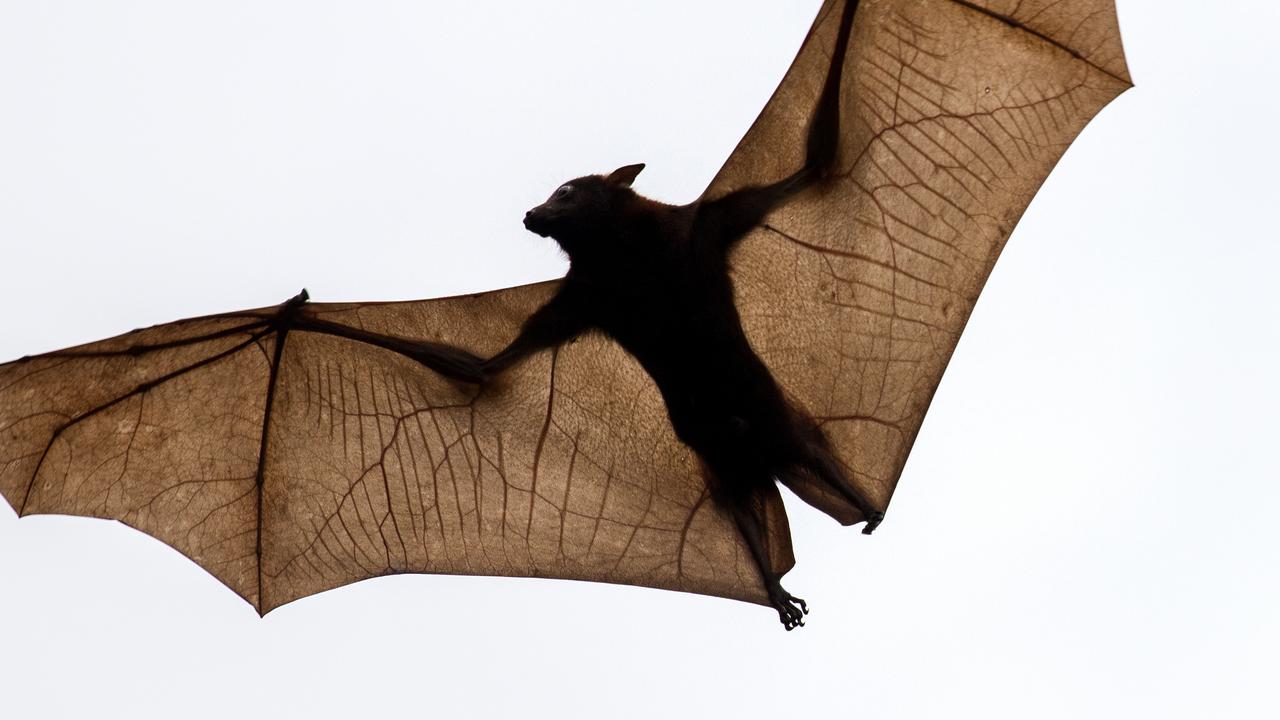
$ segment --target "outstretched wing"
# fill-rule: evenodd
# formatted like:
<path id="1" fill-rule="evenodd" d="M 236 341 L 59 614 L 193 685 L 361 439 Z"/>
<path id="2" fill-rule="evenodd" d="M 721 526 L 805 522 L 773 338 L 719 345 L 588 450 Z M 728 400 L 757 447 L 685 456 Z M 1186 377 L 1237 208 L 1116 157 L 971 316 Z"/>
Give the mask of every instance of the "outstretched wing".
<path id="1" fill-rule="evenodd" d="M 403 571 L 585 579 L 681 590 L 765 602 L 758 571 L 732 522 L 710 500 L 694 456 L 675 439 L 657 389 L 634 361 L 611 342 L 593 336 L 529 359 L 484 391 L 454 383 L 386 348 L 286 321 L 277 308 L 182 321 L 0 367 L 0 492 L 21 514 L 60 513 L 117 519 L 157 537 L 195 560 L 264 613 L 294 599 L 368 577 Z M 952 0 L 863 0 L 847 63 L 840 182 L 799 198 L 776 212 L 733 256 L 740 307 L 752 341 L 791 395 L 822 420 L 843 458 L 877 501 L 887 502 L 930 397 L 976 295 L 1011 227 L 1052 165 L 1090 116 L 1128 85 L 1110 1 L 1009 2 L 1010 9 Z M 498 350 L 556 286 L 546 283 L 478 295 L 408 303 L 302 306 L 301 316 L 391 337 L 459 344 L 484 354 Z M 805 125 L 824 76 L 840 0 L 828 2 L 780 88 L 707 194 L 781 178 L 801 162 Z M 792 564 L 783 515 L 771 512 L 775 570 Z"/>
<path id="2" fill-rule="evenodd" d="M 819 420 L 862 491 L 881 508 L 888 503 L 929 404 L 972 308 L 1005 242 L 1036 191 L 1073 139 L 1102 107 L 1130 86 L 1112 0 L 861 0 L 843 76 L 840 149 L 835 178 L 776 210 L 732 255 L 739 309 L 753 346 L 794 399 Z M 767 106 L 703 196 L 710 200 L 742 187 L 767 183 L 796 169 L 804 155 L 807 113 L 816 101 L 843 0 L 827 0 L 807 44 Z M 853 513 L 819 487 L 792 487 L 807 500 L 834 515 Z"/>
<path id="3" fill-rule="evenodd" d="M 272 308 L 167 324 L 94 344 L 0 366 L 0 491 L 21 514 L 58 513 L 113 518 L 151 534 L 189 556 L 263 612 L 304 596 L 369 577 L 405 572 L 572 578 L 685 590 L 755 601 L 763 599 L 756 572 L 730 521 L 710 503 L 694 457 L 675 439 L 656 388 L 635 362 L 611 342 L 589 337 L 523 363 L 483 390 L 450 381 L 396 352 L 287 321 L 281 309 Z M 384 336 L 458 344 L 492 354 L 515 333 L 523 319 L 549 297 L 556 285 L 544 283 L 477 295 L 407 303 L 302 306 L 301 316 Z"/>

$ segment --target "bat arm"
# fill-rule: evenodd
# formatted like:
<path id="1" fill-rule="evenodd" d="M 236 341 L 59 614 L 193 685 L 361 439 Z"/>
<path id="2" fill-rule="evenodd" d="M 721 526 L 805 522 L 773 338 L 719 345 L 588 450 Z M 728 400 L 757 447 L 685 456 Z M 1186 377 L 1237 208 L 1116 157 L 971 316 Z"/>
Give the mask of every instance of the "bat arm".
<path id="1" fill-rule="evenodd" d="M 386 349 L 412 359 L 449 378 L 471 383 L 481 383 L 487 378 L 482 366 L 482 360 L 477 356 L 465 350 L 445 344 L 428 341 L 411 340 L 380 334 L 314 317 L 307 316 L 300 313 L 291 318 L 290 329 L 294 331 L 307 331 L 340 337 Z"/>
<path id="2" fill-rule="evenodd" d="M 840 128 L 840 94 L 844 67 L 853 20 L 858 6 L 858 0 L 849 0 L 845 5 L 823 89 L 809 122 L 805 161 L 802 167 L 788 177 L 770 184 L 743 188 L 702 206 L 699 211 L 700 218 L 705 218 L 715 230 L 711 236 L 720 238 L 720 244 L 726 252 L 753 228 L 758 226 L 773 209 L 792 196 L 814 185 L 828 177 L 837 160 Z"/>
<path id="3" fill-rule="evenodd" d="M 499 374 L 526 357 L 541 349 L 551 346 L 555 343 L 546 343 L 536 342 L 521 334 L 500 352 L 482 361 L 481 366 L 483 373 L 488 377 Z"/>
<path id="4" fill-rule="evenodd" d="M 583 320 L 581 311 L 577 310 L 563 291 L 528 318 L 523 325 L 519 334 L 501 351 L 481 363 L 481 370 L 487 378 L 500 373 L 537 351 L 557 346 L 574 338 L 587 329 L 587 323 Z"/>
<path id="5" fill-rule="evenodd" d="M 555 346 L 572 339 L 587 328 L 575 293 L 562 290 L 526 320 L 516 338 L 496 355 L 485 360 L 464 349 L 438 342 L 408 339 L 382 334 L 304 314 L 297 309 L 307 300 L 303 294 L 282 306 L 274 321 L 289 331 L 318 333 L 347 339 L 385 349 L 412 359 L 449 378 L 469 383 L 483 383 L 536 351 Z"/>

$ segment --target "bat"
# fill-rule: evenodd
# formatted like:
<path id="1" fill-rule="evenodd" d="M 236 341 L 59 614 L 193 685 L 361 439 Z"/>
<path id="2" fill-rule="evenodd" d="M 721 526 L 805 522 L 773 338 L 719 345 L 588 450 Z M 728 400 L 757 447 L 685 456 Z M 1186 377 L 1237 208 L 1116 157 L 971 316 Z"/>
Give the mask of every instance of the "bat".
<path id="1" fill-rule="evenodd" d="M 880 521 L 934 391 L 988 273 L 1023 210 L 1067 146 L 1102 106 L 1131 86 L 1111 1 L 967 2 L 956 0 L 829 0 L 824 6 L 775 94 L 694 208 L 708 207 L 793 177 L 808 164 L 823 97 L 835 99 L 832 159 L 819 180 L 787 191 L 748 224 L 726 255 L 733 302 L 745 340 L 798 418 L 790 427 L 810 427 L 846 487 L 805 472 L 766 478 L 727 496 L 699 453 L 680 438 L 658 383 L 622 344 L 599 332 L 527 353 L 480 386 L 472 355 L 497 356 L 569 281 L 542 283 L 468 296 L 405 303 L 309 304 L 304 293 L 276 307 L 185 320 L 0 366 L 0 491 L 20 515 L 58 513 L 115 519 L 156 537 L 198 563 L 264 614 L 289 601 L 365 578 L 403 572 L 549 577 L 621 583 L 716 595 L 774 607 L 789 629 L 800 623 L 803 605 L 777 593 L 795 558 L 774 479 L 782 480 L 805 501 L 843 522 Z"/>

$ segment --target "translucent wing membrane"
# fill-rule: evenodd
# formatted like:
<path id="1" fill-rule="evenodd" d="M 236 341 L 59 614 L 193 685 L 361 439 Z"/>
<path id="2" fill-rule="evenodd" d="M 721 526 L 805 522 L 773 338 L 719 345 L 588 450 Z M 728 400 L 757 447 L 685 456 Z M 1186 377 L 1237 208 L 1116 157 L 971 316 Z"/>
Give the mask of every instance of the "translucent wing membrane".
<path id="1" fill-rule="evenodd" d="M 785 388 L 820 422 L 863 491 L 881 507 L 887 505 L 930 401 L 982 287 L 1014 226 L 1058 159 L 1089 120 L 1112 99 L 1130 86 L 1111 0 L 971 2 L 952 0 L 864 0 L 860 5 L 844 74 L 840 158 L 834 179 L 777 210 L 732 256 L 739 307 L 753 345 Z M 793 170 L 804 156 L 806 114 L 818 94 L 841 3 L 827 2 L 807 42 L 777 92 L 704 195 L 713 199 L 739 188 L 768 182 Z"/>

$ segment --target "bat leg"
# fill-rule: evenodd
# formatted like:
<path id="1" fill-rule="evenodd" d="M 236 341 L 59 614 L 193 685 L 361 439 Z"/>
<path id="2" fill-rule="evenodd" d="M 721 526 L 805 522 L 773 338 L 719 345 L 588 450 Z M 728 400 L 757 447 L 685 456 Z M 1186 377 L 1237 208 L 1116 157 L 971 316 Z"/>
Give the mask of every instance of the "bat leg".
<path id="1" fill-rule="evenodd" d="M 782 587 L 778 574 L 772 570 L 768 552 L 765 546 L 765 537 L 764 524 L 756 511 L 751 507 L 752 503 L 748 501 L 732 502 L 733 516 L 761 572 L 771 605 L 778 613 L 781 622 L 788 632 L 804 625 L 804 616 L 809 612 L 807 604 L 803 599 L 794 596 Z"/>
<path id="2" fill-rule="evenodd" d="M 862 534 L 872 534 L 884 518 L 884 513 L 873 505 L 849 480 L 841 465 L 822 442 L 810 441 L 805 450 L 802 466 L 826 485 L 841 495 L 860 512 L 866 522 L 862 530 Z"/>
<path id="3" fill-rule="evenodd" d="M 782 573 L 775 570 L 775 556 L 780 554 L 786 556 L 785 567 L 790 565 L 790 539 L 780 496 L 773 481 L 745 484 L 743 475 L 717 473 L 709 468 L 713 498 L 730 511 L 758 567 L 772 607 L 778 612 L 780 620 L 788 632 L 804 625 L 804 617 L 809 611 L 806 601 L 793 595 L 783 588 L 780 581 Z M 772 510 L 774 522 L 768 521 Z M 771 501 L 775 507 L 769 508 Z M 771 549 L 781 551 L 771 553 Z"/>

